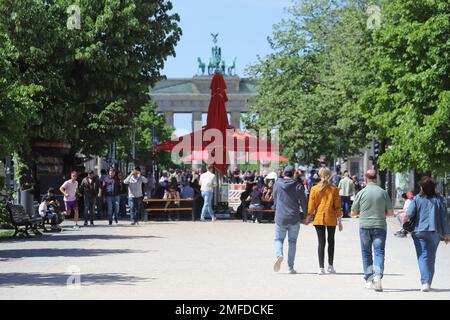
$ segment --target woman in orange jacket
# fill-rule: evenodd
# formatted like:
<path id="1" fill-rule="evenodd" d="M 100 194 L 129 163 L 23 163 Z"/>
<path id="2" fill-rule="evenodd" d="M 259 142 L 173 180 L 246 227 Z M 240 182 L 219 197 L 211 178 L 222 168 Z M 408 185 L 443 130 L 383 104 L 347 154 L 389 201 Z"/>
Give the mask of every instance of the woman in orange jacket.
<path id="1" fill-rule="evenodd" d="M 311 188 L 309 197 L 308 212 L 306 220 L 307 225 L 313 215 L 314 219 L 313 226 L 314 224 L 318 238 L 318 248 L 319 264 L 320 268 L 318 274 L 322 275 L 325 274 L 324 263 L 325 239 L 325 233 L 328 232 L 328 262 L 329 264 L 327 272 L 332 273 L 336 273 L 333 266 L 334 254 L 334 239 L 336 227 L 338 224 L 340 232 L 343 229 L 341 221 L 342 214 L 340 197 L 338 188 L 330 184 L 331 180 L 331 171 L 327 168 L 321 168 L 319 172 L 319 177 L 322 179 L 320 183 Z"/>

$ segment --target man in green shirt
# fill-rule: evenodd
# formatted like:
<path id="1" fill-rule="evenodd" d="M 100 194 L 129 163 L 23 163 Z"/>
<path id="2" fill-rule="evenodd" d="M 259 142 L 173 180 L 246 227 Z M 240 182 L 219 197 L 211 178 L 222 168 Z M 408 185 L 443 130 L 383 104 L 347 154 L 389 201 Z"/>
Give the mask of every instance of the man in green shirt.
<path id="1" fill-rule="evenodd" d="M 381 280 L 383 276 L 384 268 L 385 244 L 387 231 L 386 216 L 393 216 L 393 209 L 391 200 L 387 192 L 381 188 L 376 183 L 377 175 L 375 170 L 368 170 L 365 176 L 366 187 L 357 194 L 352 206 L 352 216 L 359 215 L 360 227 L 360 238 L 364 272 L 364 278 L 366 282 L 366 288 L 373 289 L 376 291 L 382 291 Z M 372 247 L 374 252 L 374 258 L 372 252 Z"/>

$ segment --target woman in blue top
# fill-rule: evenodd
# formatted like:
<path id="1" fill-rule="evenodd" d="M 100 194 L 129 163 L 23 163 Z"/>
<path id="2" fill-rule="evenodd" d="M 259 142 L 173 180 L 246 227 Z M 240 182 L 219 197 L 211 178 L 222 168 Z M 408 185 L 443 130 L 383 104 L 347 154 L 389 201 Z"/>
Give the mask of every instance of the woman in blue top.
<path id="1" fill-rule="evenodd" d="M 435 270 L 435 262 L 437 249 L 440 241 L 443 240 L 447 245 L 450 241 L 450 234 L 449 221 L 446 202 L 444 198 L 436 194 L 435 188 L 436 184 L 429 176 L 423 176 L 419 183 L 420 193 L 414 199 L 406 212 L 402 214 L 402 221 L 405 222 L 410 218 L 415 217 L 415 227 L 412 233 L 418 261 L 421 276 L 422 292 L 429 292 Z"/>

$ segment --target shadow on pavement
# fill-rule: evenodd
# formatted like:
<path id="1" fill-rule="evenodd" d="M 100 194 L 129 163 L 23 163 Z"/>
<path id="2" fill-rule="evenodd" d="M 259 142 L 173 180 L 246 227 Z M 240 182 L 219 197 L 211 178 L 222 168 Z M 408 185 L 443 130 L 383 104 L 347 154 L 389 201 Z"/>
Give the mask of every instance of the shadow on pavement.
<path id="1" fill-rule="evenodd" d="M 63 233 L 47 233 L 41 236 L 34 236 L 30 238 L 20 237 L 22 238 L 12 238 L 6 239 L 1 242 L 6 243 L 21 242 L 25 241 L 29 242 L 64 241 L 93 240 L 123 240 L 140 239 L 163 238 L 165 237 L 153 236 L 134 236 L 132 235 L 128 236 L 124 235 L 102 234 L 91 234 L 73 233 L 67 234 Z"/>
<path id="2" fill-rule="evenodd" d="M 352 273 L 338 272 L 334 274 L 327 273 L 320 276 L 341 276 L 339 275 L 348 276 L 364 276 L 364 274 L 362 273 Z M 318 275 L 317 272 L 299 272 L 296 274 L 313 275 Z M 384 274 L 384 276 L 404 276 L 404 274 Z"/>
<path id="3" fill-rule="evenodd" d="M 88 257 L 105 255 L 110 254 L 142 253 L 151 252 L 157 250 L 141 250 L 119 249 L 64 249 L 42 248 L 37 249 L 22 249 L 0 250 L 0 260 L 5 261 L 9 259 L 29 258 L 36 257 Z"/>
<path id="4" fill-rule="evenodd" d="M 0 286 L 46 286 L 66 286 L 68 280 L 71 275 L 62 273 L 46 273 L 48 274 L 40 273 L 0 273 Z M 112 273 L 108 274 L 81 274 L 80 279 L 80 286 L 101 285 L 132 285 L 138 282 L 147 282 L 158 279 L 156 278 L 146 278 L 131 276 L 120 273 Z"/>
<path id="5" fill-rule="evenodd" d="M 395 289 L 383 288 L 383 291 L 386 292 L 421 292 L 421 290 L 419 289 Z M 450 292 L 450 289 L 436 289 L 432 288 L 429 292 L 430 293 Z M 425 292 L 424 294 L 426 294 Z"/>

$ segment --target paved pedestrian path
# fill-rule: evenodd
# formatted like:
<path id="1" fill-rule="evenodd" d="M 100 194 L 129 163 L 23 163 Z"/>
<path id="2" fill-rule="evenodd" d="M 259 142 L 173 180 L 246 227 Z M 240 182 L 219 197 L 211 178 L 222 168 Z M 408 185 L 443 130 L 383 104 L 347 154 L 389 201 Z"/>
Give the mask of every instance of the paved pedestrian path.
<path id="1" fill-rule="evenodd" d="M 317 241 L 314 226 L 302 226 L 300 231 L 296 262 L 297 275 L 287 274 L 287 265 L 283 265 L 280 273 L 274 273 L 272 269 L 274 252 L 273 235 L 274 226 L 270 223 L 256 224 L 237 221 L 197 222 L 147 222 L 134 227 L 123 221 L 117 226 L 108 226 L 102 221 L 93 227 L 85 227 L 75 231 L 68 229 L 58 234 L 47 234 L 29 239 L 0 240 L 0 299 L 100 299 L 346 299 L 450 299 L 450 245 L 440 244 L 434 284 L 435 292 L 420 293 L 419 273 L 411 238 L 399 239 L 392 235 L 397 228 L 394 220 L 390 218 L 386 252 L 385 276 L 383 280 L 384 292 L 378 293 L 363 288 L 362 269 L 358 231 L 358 218 L 344 220 L 344 231 L 336 235 L 335 267 L 338 274 L 318 276 Z M 68 276 L 80 272 L 80 286 L 67 286 Z M 76 283 L 77 276 L 72 277 L 70 283 Z"/>

